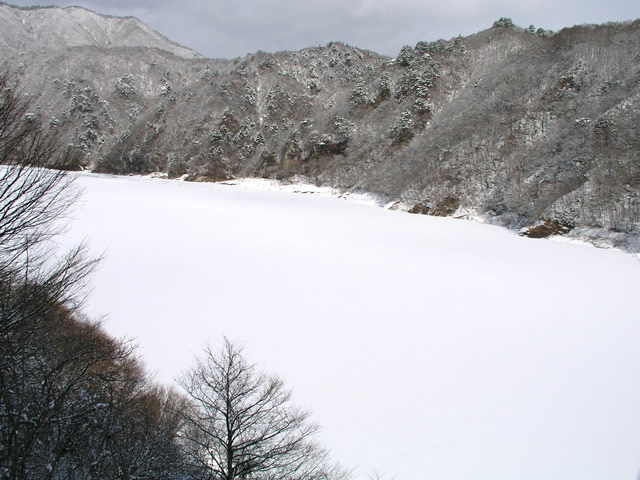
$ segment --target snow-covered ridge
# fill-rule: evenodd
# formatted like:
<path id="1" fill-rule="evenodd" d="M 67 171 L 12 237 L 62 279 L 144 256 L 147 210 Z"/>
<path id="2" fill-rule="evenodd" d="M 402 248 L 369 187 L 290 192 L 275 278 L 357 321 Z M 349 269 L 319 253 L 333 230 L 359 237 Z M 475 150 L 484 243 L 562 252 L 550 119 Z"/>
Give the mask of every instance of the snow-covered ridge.
<path id="1" fill-rule="evenodd" d="M 103 48 L 132 47 L 159 48 L 185 58 L 198 58 L 202 56 L 196 52 L 171 41 L 134 17 L 118 17 L 102 15 L 82 7 L 66 7 L 18 8 L 0 2 L 0 27 L 5 34 L 0 37 L 0 53 L 7 57 L 35 50 L 52 49 L 60 49 L 72 47 L 91 46 Z"/>

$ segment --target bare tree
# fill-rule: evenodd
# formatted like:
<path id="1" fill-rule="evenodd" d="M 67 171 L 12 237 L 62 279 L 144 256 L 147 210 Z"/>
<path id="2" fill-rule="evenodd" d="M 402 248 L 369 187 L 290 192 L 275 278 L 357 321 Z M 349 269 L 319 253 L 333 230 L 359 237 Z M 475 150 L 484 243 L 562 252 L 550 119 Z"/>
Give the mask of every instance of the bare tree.
<path id="1" fill-rule="evenodd" d="M 261 373 L 242 356 L 242 349 L 225 339 L 223 347 L 219 353 L 207 346 L 203 357 L 197 361 L 195 368 L 181 378 L 180 383 L 192 405 L 184 412 L 184 424 L 180 434 L 184 451 L 199 470 L 202 478 L 221 480 L 252 479 L 327 479 L 347 476 L 344 471 L 329 463 L 327 453 L 312 440 L 319 427 L 309 421 L 309 413 L 292 405 L 290 392 L 284 388 L 283 382 L 278 377 Z"/>
<path id="2" fill-rule="evenodd" d="M 73 178 L 66 171 L 74 165 L 76 156 L 72 149 L 62 148 L 55 131 L 46 129 L 42 124 L 37 114 L 30 111 L 30 104 L 25 100 L 10 73 L 0 73 L 0 267 L 5 273 L 10 266 L 34 267 L 34 261 L 47 255 L 38 250 L 51 236 L 59 232 L 60 219 L 77 198 L 77 190 L 72 187 Z M 35 252 L 41 253 L 36 257 Z"/>
<path id="3" fill-rule="evenodd" d="M 178 414 L 183 400 L 177 393 L 152 386 L 135 355 L 135 348 L 130 342 L 114 339 L 103 332 L 99 324 L 87 320 L 77 308 L 81 303 L 84 282 L 97 261 L 88 258 L 82 245 L 60 256 L 50 239 L 65 226 L 60 220 L 77 196 L 72 176 L 58 169 L 68 167 L 74 154 L 60 146 L 56 135 L 44 128 L 18 91 L 9 74 L 0 74 L 0 480 L 15 480 L 36 478 L 80 480 L 98 478 L 128 479 L 183 478 L 181 456 L 174 441 L 181 418 Z"/>

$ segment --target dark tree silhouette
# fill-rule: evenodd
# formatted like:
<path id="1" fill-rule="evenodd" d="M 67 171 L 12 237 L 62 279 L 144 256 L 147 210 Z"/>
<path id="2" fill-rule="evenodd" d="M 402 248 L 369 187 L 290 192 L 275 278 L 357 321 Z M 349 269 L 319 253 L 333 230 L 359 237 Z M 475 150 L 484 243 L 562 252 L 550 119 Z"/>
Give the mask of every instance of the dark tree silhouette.
<path id="1" fill-rule="evenodd" d="M 199 469 L 203 478 L 224 480 L 245 479 L 328 479 L 346 476 L 345 472 L 328 462 L 328 454 L 312 440 L 319 427 L 309 421 L 309 413 L 292 405 L 290 392 L 285 389 L 281 379 L 260 372 L 243 357 L 241 349 L 226 339 L 220 352 L 215 352 L 209 347 L 193 369 L 182 378 L 180 382 L 192 404 L 184 413 L 184 423 L 181 435 L 183 448 L 191 460 Z"/>

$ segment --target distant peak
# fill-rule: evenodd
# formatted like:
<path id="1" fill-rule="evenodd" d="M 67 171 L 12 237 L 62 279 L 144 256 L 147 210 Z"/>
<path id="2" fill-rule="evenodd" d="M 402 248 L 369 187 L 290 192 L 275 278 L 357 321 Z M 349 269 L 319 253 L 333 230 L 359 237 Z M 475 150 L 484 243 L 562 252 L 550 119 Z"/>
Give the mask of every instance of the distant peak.
<path id="1" fill-rule="evenodd" d="M 202 56 L 193 50 L 173 42 L 134 16 L 121 17 L 102 14 L 81 6 L 44 6 L 20 7 L 0 2 L 0 28 L 11 40 L 5 45 L 0 44 L 0 54 L 8 56 L 36 49 L 54 49 L 81 46 L 93 46 L 101 48 L 128 47 L 157 48 L 185 58 L 201 58 Z M 32 12 L 40 12 L 33 16 Z"/>

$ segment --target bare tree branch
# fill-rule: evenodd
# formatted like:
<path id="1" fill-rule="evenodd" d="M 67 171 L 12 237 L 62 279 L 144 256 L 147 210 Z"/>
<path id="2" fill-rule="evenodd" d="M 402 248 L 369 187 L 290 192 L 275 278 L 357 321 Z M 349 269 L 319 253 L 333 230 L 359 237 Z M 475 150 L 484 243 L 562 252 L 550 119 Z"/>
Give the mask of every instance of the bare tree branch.
<path id="1" fill-rule="evenodd" d="M 219 480 L 250 479 L 314 480 L 344 478 L 348 476 L 346 472 L 328 461 L 328 454 L 314 442 L 314 436 L 320 427 L 309 422 L 309 413 L 292 405 L 290 392 L 286 390 L 280 378 L 258 372 L 255 366 L 247 362 L 242 355 L 242 350 L 226 339 L 220 352 L 214 352 L 211 347 L 207 347 L 203 357 L 197 361 L 195 368 L 181 378 L 180 383 L 191 403 L 190 409 L 185 410 L 183 427 L 179 433 L 183 448 L 205 477 Z"/>
<path id="2" fill-rule="evenodd" d="M 65 171 L 74 163 L 75 155 L 72 150 L 62 148 L 55 131 L 45 130 L 36 114 L 29 112 L 30 106 L 20 94 L 19 90 L 9 73 L 0 73 L 0 269 L 6 272 L 9 267 L 20 264 L 19 259 L 30 252 L 29 262 L 33 262 L 37 249 L 63 227 L 61 219 L 78 197 L 78 190 L 72 186 L 74 177 Z M 45 253 L 39 251 L 41 259 Z"/>

